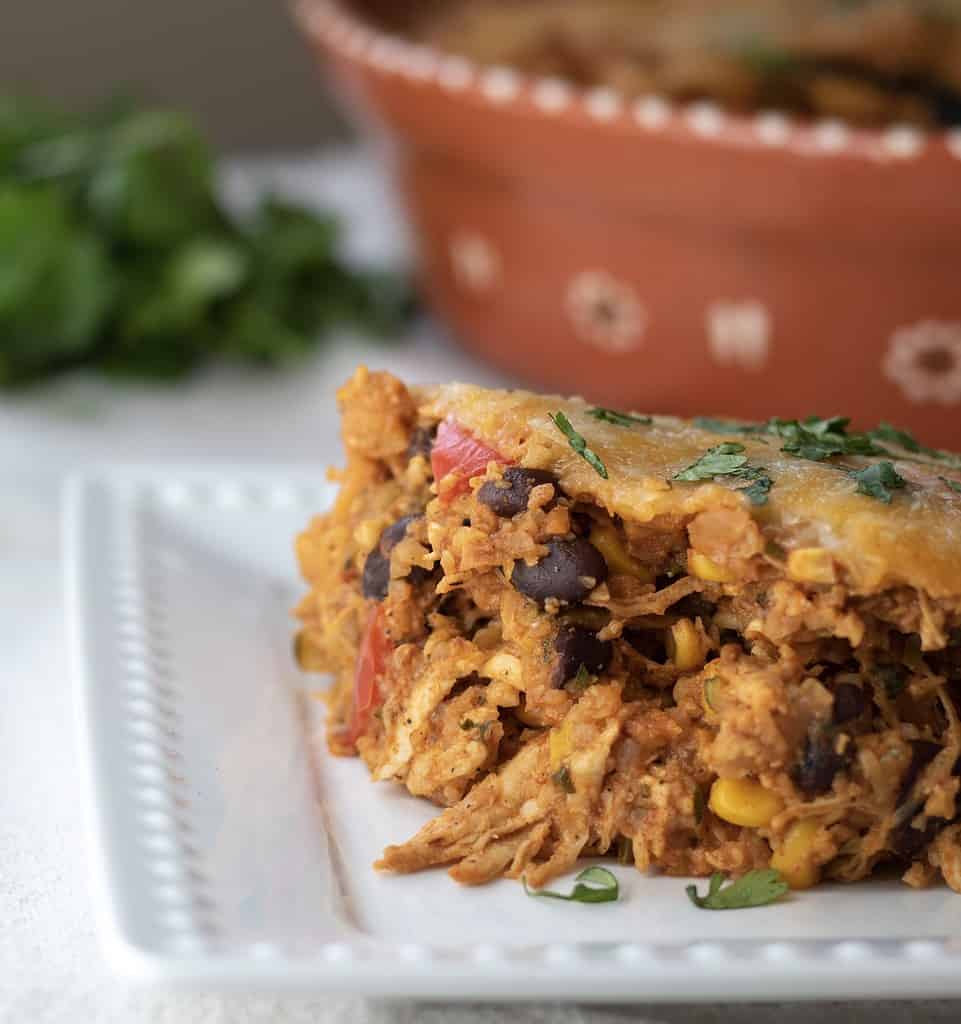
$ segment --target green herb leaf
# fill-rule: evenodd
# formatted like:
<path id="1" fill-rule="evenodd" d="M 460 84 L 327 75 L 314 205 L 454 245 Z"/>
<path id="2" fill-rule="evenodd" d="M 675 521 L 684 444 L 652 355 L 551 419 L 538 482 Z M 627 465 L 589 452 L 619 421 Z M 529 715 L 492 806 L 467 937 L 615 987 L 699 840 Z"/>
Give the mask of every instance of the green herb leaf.
<path id="1" fill-rule="evenodd" d="M 948 488 L 957 493 L 961 494 L 961 482 L 941 476 L 939 480 L 945 484 Z"/>
<path id="2" fill-rule="evenodd" d="M 773 486 L 773 480 L 762 470 L 757 469 L 749 470 L 745 469 L 736 475 L 753 481 L 748 487 L 739 489 L 753 505 L 758 506 L 766 504 L 769 493 Z"/>
<path id="3" fill-rule="evenodd" d="M 881 501 L 887 504 L 891 503 L 893 496 L 891 491 L 906 488 L 906 481 L 899 475 L 890 461 L 883 460 L 862 469 L 849 471 L 849 475 L 857 484 L 857 492 Z"/>
<path id="4" fill-rule="evenodd" d="M 693 794 L 693 804 L 695 823 L 699 825 L 702 821 L 707 807 L 707 800 L 703 786 L 696 785 Z"/>
<path id="5" fill-rule="evenodd" d="M 771 419 L 768 425 L 770 432 L 780 437 L 783 443 L 781 451 L 806 460 L 820 462 L 837 455 L 867 455 L 888 454 L 885 449 L 876 445 L 867 434 L 847 434 L 849 420 L 844 417 L 821 418 L 812 416 L 803 421 L 795 420 Z"/>
<path id="6" fill-rule="evenodd" d="M 588 409 L 587 414 L 600 421 L 608 422 L 618 426 L 629 427 L 636 425 L 651 425 L 653 421 L 650 416 L 641 417 L 601 407 Z"/>
<path id="7" fill-rule="evenodd" d="M 562 411 L 555 413 L 549 413 L 549 417 L 555 425 L 567 438 L 571 448 L 587 462 L 603 479 L 608 479 L 608 471 L 601 459 L 588 446 L 585 438 L 577 432 L 566 415 Z"/>
<path id="8" fill-rule="evenodd" d="M 759 506 L 767 502 L 769 493 L 773 486 L 773 481 L 764 469 L 747 465 L 747 456 L 743 455 L 744 446 L 735 442 L 725 442 L 710 449 L 698 460 L 674 476 L 674 480 L 689 481 L 701 481 L 723 476 L 729 479 L 747 481 L 747 487 L 737 488 L 753 504 Z"/>
<path id="9" fill-rule="evenodd" d="M 695 426 L 703 430 L 720 434 L 731 434 L 756 435 L 768 433 L 768 425 L 706 417 L 695 417 L 692 421 Z"/>
<path id="10" fill-rule="evenodd" d="M 573 794 L 576 790 L 571 776 L 569 770 L 565 765 L 554 772 L 551 777 L 553 782 L 561 789 L 569 794 Z"/>
<path id="11" fill-rule="evenodd" d="M 703 897 L 698 895 L 697 886 L 692 884 L 686 887 L 686 892 L 692 903 L 698 908 L 712 910 L 728 910 L 762 906 L 776 901 L 788 892 L 789 887 L 782 879 L 779 873 L 773 869 L 752 870 L 727 886 L 722 888 L 725 877 L 722 872 L 716 872 L 711 876 L 707 894 Z"/>
<path id="12" fill-rule="evenodd" d="M 606 868 L 593 866 L 579 873 L 574 880 L 575 884 L 570 894 L 564 894 L 545 889 L 533 890 L 528 887 L 525 879 L 523 885 L 528 896 L 584 903 L 600 903 L 617 901 L 619 894 L 619 886 L 616 876 Z"/>
<path id="13" fill-rule="evenodd" d="M 895 444 L 910 452 L 919 453 L 925 450 L 921 444 L 908 432 L 895 427 L 883 421 L 877 428 L 868 432 L 868 436 L 874 440 Z"/>
<path id="14" fill-rule="evenodd" d="M 904 690 L 907 684 L 908 676 L 907 668 L 900 665 L 876 665 L 874 669 L 874 673 L 880 681 L 888 699 L 893 700 Z"/>
<path id="15" fill-rule="evenodd" d="M 336 226 L 329 216 L 268 198 L 248 217 L 236 220 L 220 201 L 213 159 L 196 126 L 182 113 L 116 104 L 83 117 L 0 97 L 0 386 L 22 384 L 78 365 L 162 380 L 177 377 L 215 357 L 231 357 L 269 366 L 308 352 L 335 323 L 349 322 L 378 334 L 395 330 L 411 312 L 411 292 L 395 276 L 350 269 L 338 256 Z"/>
<path id="16" fill-rule="evenodd" d="M 675 480 L 692 482 L 710 480 L 717 476 L 735 473 L 747 464 L 748 458 L 742 454 L 746 448 L 737 442 L 725 442 L 711 448 L 692 464 L 674 475 Z"/>
<path id="17" fill-rule="evenodd" d="M 595 678 L 589 671 L 584 663 L 581 663 L 578 668 L 574 676 L 566 682 L 564 688 L 569 692 L 576 694 L 580 694 L 594 682 Z"/>

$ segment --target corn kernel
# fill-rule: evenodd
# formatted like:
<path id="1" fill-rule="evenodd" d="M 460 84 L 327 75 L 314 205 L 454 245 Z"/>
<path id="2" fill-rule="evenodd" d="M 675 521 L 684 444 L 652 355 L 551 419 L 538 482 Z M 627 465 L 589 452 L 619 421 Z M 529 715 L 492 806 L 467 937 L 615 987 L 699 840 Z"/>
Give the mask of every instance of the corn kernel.
<path id="1" fill-rule="evenodd" d="M 562 725 L 551 730 L 549 737 L 549 750 L 551 771 L 553 772 L 559 769 L 572 750 L 572 722 L 567 718 Z"/>
<path id="2" fill-rule="evenodd" d="M 315 643 L 304 629 L 295 634 L 293 647 L 295 659 L 302 670 L 312 672 L 325 672 L 329 667 Z"/>
<path id="3" fill-rule="evenodd" d="M 709 802 L 709 806 L 713 813 L 724 820 L 737 825 L 748 827 L 757 828 L 767 825 L 775 815 L 783 809 L 783 801 L 779 795 L 765 788 L 759 783 L 745 779 L 717 779 L 712 785 Z"/>
<path id="4" fill-rule="evenodd" d="M 613 574 L 632 576 L 644 582 L 653 582 L 655 578 L 653 571 L 631 556 L 613 523 L 594 521 L 590 533 L 590 542 L 600 551 Z"/>
<path id="5" fill-rule="evenodd" d="M 781 846 L 772 855 L 769 866 L 780 872 L 785 882 L 793 889 L 805 889 L 814 886 L 819 881 L 819 867 L 813 860 L 814 845 L 820 828 L 818 821 L 812 818 L 804 818 L 794 823 L 789 829 Z"/>
<path id="6" fill-rule="evenodd" d="M 693 550 L 688 552 L 688 570 L 690 574 L 706 580 L 717 582 L 732 582 L 736 577 L 730 570 L 702 554 Z"/>
<path id="7" fill-rule="evenodd" d="M 796 549 L 788 554 L 787 565 L 787 575 L 796 581 L 823 584 L 833 584 L 836 580 L 836 574 L 834 561 L 829 551 L 824 548 L 816 547 Z"/>
<path id="8" fill-rule="evenodd" d="M 673 624 L 666 636 L 666 646 L 669 659 L 681 671 L 688 672 L 699 668 L 703 665 L 705 658 L 705 652 L 702 638 L 693 622 L 686 618 L 682 618 Z"/>
<path id="9" fill-rule="evenodd" d="M 373 549 L 377 544 L 384 524 L 380 520 L 372 519 L 364 521 L 357 526 L 354 532 L 354 538 L 359 548 L 363 551 L 368 551 Z"/>
<path id="10" fill-rule="evenodd" d="M 483 674 L 492 679 L 509 683 L 518 687 L 522 681 L 522 666 L 520 660 L 514 655 L 502 651 L 495 654 L 487 660 L 483 667 Z"/>

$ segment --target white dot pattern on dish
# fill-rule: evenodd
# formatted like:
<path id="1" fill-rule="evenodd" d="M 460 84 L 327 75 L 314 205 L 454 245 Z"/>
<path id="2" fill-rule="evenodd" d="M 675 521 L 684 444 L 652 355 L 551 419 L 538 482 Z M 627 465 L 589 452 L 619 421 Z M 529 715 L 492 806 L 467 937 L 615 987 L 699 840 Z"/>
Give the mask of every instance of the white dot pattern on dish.
<path id="1" fill-rule="evenodd" d="M 568 83 L 560 79 L 546 78 L 537 82 L 532 90 L 531 96 L 534 103 L 539 109 L 548 113 L 556 113 L 566 108 L 571 103 L 573 91 Z"/>
<path id="2" fill-rule="evenodd" d="M 619 116 L 622 110 L 622 100 L 620 94 L 611 89 L 596 89 L 587 93 L 584 99 L 584 105 L 589 115 L 596 120 L 609 121 Z"/>
<path id="3" fill-rule="evenodd" d="M 215 931 L 212 912 L 201 922 L 196 908 L 213 906 L 204 890 L 203 874 L 195 868 L 198 856 L 190 844 L 189 802 L 184 778 L 177 771 L 181 723 L 175 689 L 169 685 L 169 645 L 164 634 L 163 565 L 156 564 L 141 541 L 143 502 L 148 496 L 171 508 L 210 500 L 206 487 L 172 482 L 164 486 L 127 489 L 120 497 L 128 513 L 118 521 L 109 563 L 115 606 L 114 637 L 121 673 L 119 685 L 122 692 L 129 761 L 129 789 L 140 829 L 138 848 L 143 853 L 145 873 L 158 882 L 149 888 L 167 944 L 189 938 L 192 950 L 205 949 L 208 936 Z M 232 487 L 226 491 L 242 504 L 251 497 Z"/>

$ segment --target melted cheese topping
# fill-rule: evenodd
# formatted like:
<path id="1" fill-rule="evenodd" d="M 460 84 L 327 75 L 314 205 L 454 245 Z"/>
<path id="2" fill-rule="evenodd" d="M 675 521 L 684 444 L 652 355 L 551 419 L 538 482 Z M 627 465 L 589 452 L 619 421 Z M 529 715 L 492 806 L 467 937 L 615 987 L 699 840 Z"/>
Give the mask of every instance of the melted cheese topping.
<path id="1" fill-rule="evenodd" d="M 851 590 L 864 593 L 899 585 L 913 586 L 938 599 L 961 599 L 961 495 L 952 491 L 940 478 L 960 479 L 957 471 L 891 458 L 897 470 L 909 483 L 889 504 L 859 493 L 845 468 L 859 468 L 878 460 L 843 455 L 819 464 L 780 452 L 782 441 L 774 436 L 719 435 L 673 417 L 657 416 L 651 425 L 618 426 L 587 415 L 590 406 L 581 399 L 492 390 L 459 383 L 419 393 L 428 416 L 451 416 L 468 430 L 518 464 L 553 470 L 567 494 L 586 497 L 625 519 L 641 523 L 661 514 L 692 515 L 708 507 L 746 504 L 748 500 L 722 481 L 689 484 L 671 479 L 717 443 L 739 442 L 751 466 L 765 469 L 774 482 L 767 504 L 751 510 L 765 534 L 791 546 L 824 546 L 846 569 Z M 606 481 L 572 448 L 547 414 L 561 409 L 608 469 Z"/>

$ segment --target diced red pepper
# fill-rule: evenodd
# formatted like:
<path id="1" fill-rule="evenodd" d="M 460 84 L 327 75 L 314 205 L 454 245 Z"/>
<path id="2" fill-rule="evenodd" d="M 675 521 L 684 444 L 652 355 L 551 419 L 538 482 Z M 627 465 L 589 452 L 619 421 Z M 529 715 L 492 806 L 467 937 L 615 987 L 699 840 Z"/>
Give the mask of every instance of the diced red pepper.
<path id="1" fill-rule="evenodd" d="M 349 740 L 353 743 L 367 731 L 373 710 L 383 701 L 378 681 L 384 674 L 392 646 L 387 636 L 383 606 L 379 604 L 370 612 L 361 642 L 355 674 L 352 712 L 349 728 Z"/>
<path id="2" fill-rule="evenodd" d="M 469 433 L 455 420 L 449 417 L 439 424 L 431 455 L 431 465 L 435 481 L 439 484 L 449 473 L 456 472 L 460 477 L 453 486 L 441 492 L 442 501 L 449 501 L 469 488 L 469 478 L 482 474 L 490 461 L 506 464 L 510 461 L 499 452 L 478 440 Z"/>

